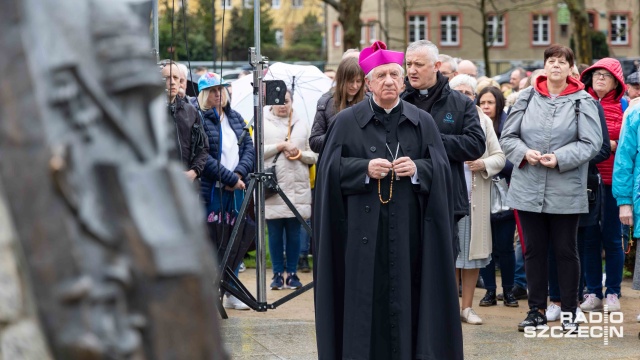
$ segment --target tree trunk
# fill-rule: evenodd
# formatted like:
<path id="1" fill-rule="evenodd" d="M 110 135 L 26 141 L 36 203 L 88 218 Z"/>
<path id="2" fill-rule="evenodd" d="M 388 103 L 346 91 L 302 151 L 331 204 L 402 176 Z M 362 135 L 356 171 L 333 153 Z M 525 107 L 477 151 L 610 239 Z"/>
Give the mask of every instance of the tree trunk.
<path id="1" fill-rule="evenodd" d="M 362 21 L 360 19 L 362 0 L 350 0 L 346 1 L 344 0 L 340 2 L 339 20 L 343 28 L 343 50 L 345 51 L 352 48 L 359 48 L 360 46 Z"/>
<path id="2" fill-rule="evenodd" d="M 362 23 L 360 17 L 361 9 L 363 0 L 342 0 L 338 1 L 334 0 L 322 0 L 323 2 L 332 7 L 338 12 L 338 19 L 342 26 L 343 30 L 343 49 L 345 52 L 348 48 L 360 48 L 361 32 Z"/>
<path id="3" fill-rule="evenodd" d="M 485 71 L 485 76 L 491 77 L 491 71 L 489 59 L 489 54 L 490 44 L 492 45 L 494 39 L 488 39 L 487 34 L 487 19 L 485 5 L 485 0 L 481 0 L 480 5 L 480 9 L 482 21 L 482 37 L 483 55 Z"/>
<path id="4" fill-rule="evenodd" d="M 592 64 L 592 57 L 591 38 L 589 29 L 588 18 L 586 11 L 585 0 L 565 0 L 574 24 L 573 33 L 572 35 L 575 41 L 576 47 L 576 63 Z"/>

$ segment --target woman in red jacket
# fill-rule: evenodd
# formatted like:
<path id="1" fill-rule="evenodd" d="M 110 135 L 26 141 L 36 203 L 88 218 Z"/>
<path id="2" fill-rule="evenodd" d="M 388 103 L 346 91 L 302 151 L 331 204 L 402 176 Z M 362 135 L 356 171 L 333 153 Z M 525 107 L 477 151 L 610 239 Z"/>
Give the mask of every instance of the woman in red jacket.
<path id="1" fill-rule="evenodd" d="M 612 194 L 612 175 L 615 154 L 622 124 L 623 112 L 621 101 L 626 89 L 621 65 L 618 60 L 611 58 L 604 58 L 585 70 L 581 76 L 581 81 L 585 84 L 585 88 L 603 107 L 610 140 L 612 156 L 596 165 L 600 173 L 604 184 L 604 192 L 602 196 L 604 211 L 601 224 L 585 228 L 585 276 L 588 290 L 580 309 L 586 311 L 601 311 L 604 305 L 608 305 L 608 311 L 620 311 L 619 297 L 623 271 L 624 259 L 621 236 L 621 225 L 618 215 L 617 204 Z M 605 252 L 606 291 L 603 295 L 601 252 L 603 248 Z"/>

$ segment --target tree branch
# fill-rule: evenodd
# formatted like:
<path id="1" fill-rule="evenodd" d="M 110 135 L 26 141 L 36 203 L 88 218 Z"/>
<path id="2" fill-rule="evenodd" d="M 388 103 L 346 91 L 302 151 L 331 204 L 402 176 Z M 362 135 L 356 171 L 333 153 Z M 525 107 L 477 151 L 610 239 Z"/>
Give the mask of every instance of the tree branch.
<path id="1" fill-rule="evenodd" d="M 332 7 L 338 12 L 340 12 L 340 3 L 334 0 L 323 0 L 321 1 Z"/>

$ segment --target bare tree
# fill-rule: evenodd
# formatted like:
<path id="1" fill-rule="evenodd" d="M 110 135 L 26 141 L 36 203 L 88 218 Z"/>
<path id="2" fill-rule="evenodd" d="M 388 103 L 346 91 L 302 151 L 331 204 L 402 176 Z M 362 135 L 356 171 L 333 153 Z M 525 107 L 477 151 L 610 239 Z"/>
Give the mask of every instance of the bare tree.
<path id="1" fill-rule="evenodd" d="M 363 0 L 321 0 L 325 3 L 335 9 L 338 13 L 338 19 L 342 26 L 343 30 L 343 51 L 352 48 L 359 48 L 360 44 L 362 23 L 360 17 L 361 9 Z"/>
<path id="2" fill-rule="evenodd" d="M 577 63 L 591 64 L 593 55 L 592 50 L 592 38 L 590 33 L 588 17 L 586 10 L 585 0 L 560 0 L 559 2 L 565 3 L 571 15 L 571 18 L 573 22 L 573 31 L 572 35 L 576 48 L 576 57 Z"/>
<path id="3" fill-rule="evenodd" d="M 459 7 L 469 8 L 479 12 L 483 20 L 481 28 L 465 27 L 465 28 L 482 37 L 483 57 L 486 75 L 491 77 L 490 60 L 489 52 L 495 41 L 495 32 L 491 38 L 487 30 L 487 22 L 489 14 L 499 17 L 503 16 L 509 12 L 530 9 L 545 3 L 549 3 L 549 0 L 511 0 L 507 1 L 485 0 L 454 0 L 452 1 L 445 1 L 431 2 L 430 5 L 435 6 L 445 5 Z"/>

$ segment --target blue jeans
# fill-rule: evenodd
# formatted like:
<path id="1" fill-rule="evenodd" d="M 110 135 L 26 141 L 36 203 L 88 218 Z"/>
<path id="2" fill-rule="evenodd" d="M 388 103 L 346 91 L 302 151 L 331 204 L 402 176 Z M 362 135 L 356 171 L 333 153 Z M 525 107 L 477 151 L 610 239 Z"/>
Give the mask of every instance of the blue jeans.
<path id="1" fill-rule="evenodd" d="M 486 267 L 481 269 L 480 273 L 484 281 L 486 291 L 495 291 L 497 287 L 496 283 L 495 266 L 495 260 L 499 261 L 502 280 L 502 287 L 510 291 L 513 287 L 514 283 L 515 259 L 513 243 L 515 230 L 515 220 L 511 219 L 507 220 L 493 221 L 491 223 L 493 250 L 490 263 Z"/>
<path id="2" fill-rule="evenodd" d="M 515 267 L 514 284 L 524 289 L 527 289 L 527 283 L 524 264 L 524 257 L 522 251 L 521 243 L 521 239 L 517 239 L 515 247 L 515 258 L 516 260 Z"/>
<path id="3" fill-rule="evenodd" d="M 617 203 L 612 194 L 612 187 L 605 184 L 603 197 L 604 203 L 604 212 L 602 220 L 602 229 L 597 225 L 589 227 L 585 229 L 585 263 L 586 279 L 588 292 L 594 294 L 601 299 L 605 296 L 611 294 L 616 294 L 620 296 L 622 278 L 623 274 L 624 258 L 625 254 L 622 248 L 621 229 L 622 226 L 619 220 L 619 212 Z M 601 254 L 603 247 L 605 252 L 606 291 L 603 297 L 602 274 L 602 261 Z"/>
<path id="4" fill-rule="evenodd" d="M 552 247 L 549 247 L 549 258 L 548 267 L 549 271 L 548 275 L 549 279 L 549 298 L 551 302 L 561 302 L 560 287 L 559 289 L 557 266 L 556 258 Z M 583 295 L 583 290 L 586 282 L 585 277 L 585 227 L 579 227 L 578 230 L 577 241 L 578 253 L 580 261 L 580 279 L 578 285 L 578 300 L 582 299 Z"/>
<path id="5" fill-rule="evenodd" d="M 269 249 L 274 273 L 285 273 L 285 267 L 283 255 L 283 243 L 285 232 L 287 239 L 300 239 L 300 235 L 301 225 L 295 217 L 278 219 L 266 220 L 269 234 Z M 296 241 L 286 241 L 286 273 L 295 273 L 300 252 L 300 240 Z"/>
<path id="6" fill-rule="evenodd" d="M 299 226 L 301 226 L 300 233 L 300 256 L 306 257 L 309 255 L 310 249 L 310 237 L 308 233 L 302 225 Z M 310 227 L 311 225 L 311 219 L 307 219 L 306 222 Z"/>

